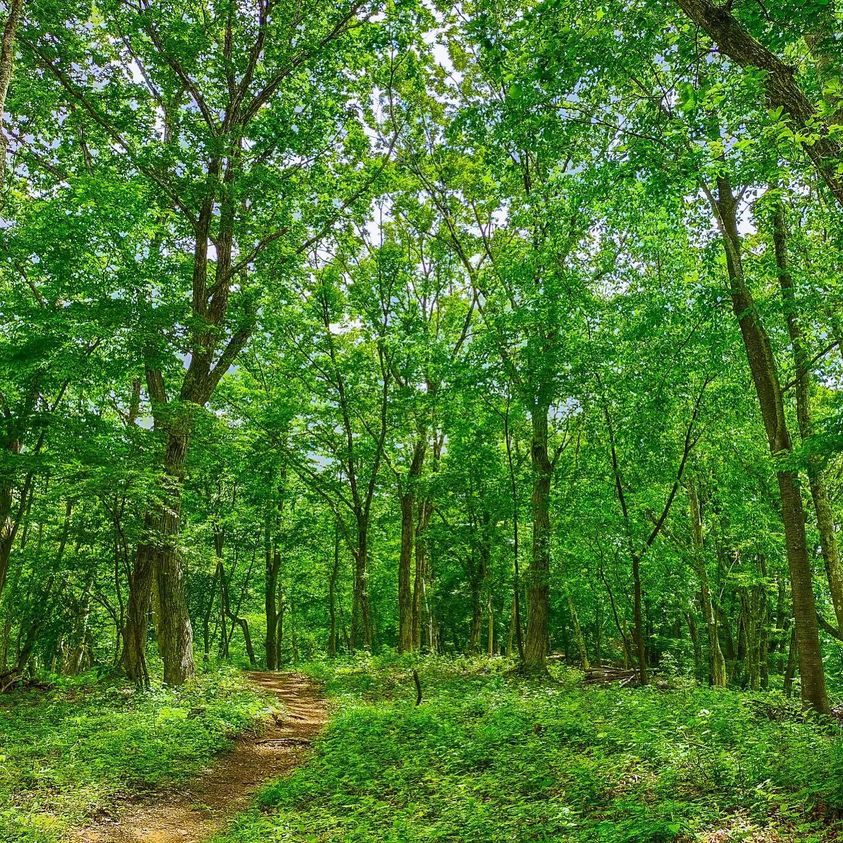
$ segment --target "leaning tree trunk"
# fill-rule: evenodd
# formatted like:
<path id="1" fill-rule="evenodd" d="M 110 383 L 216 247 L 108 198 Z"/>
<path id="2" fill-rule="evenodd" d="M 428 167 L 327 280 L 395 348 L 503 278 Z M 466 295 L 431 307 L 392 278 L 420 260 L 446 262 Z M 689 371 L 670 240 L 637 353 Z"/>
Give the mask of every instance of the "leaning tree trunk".
<path id="1" fill-rule="evenodd" d="M 813 432 L 810 398 L 810 360 L 804 345 L 796 296 L 787 253 L 787 232 L 783 203 L 778 202 L 773 217 L 773 237 L 778 276 L 795 369 L 795 394 L 799 432 L 802 443 L 808 443 Z M 823 466 L 809 447 L 807 453 L 807 472 L 810 490 L 815 511 L 821 547 L 838 628 L 843 632 L 843 573 L 832 512 L 827 491 Z"/>
<path id="2" fill-rule="evenodd" d="M 721 3 L 710 0 L 676 0 L 679 6 L 691 20 L 704 30 L 721 51 L 742 67 L 763 70 L 763 82 L 767 99 L 772 106 L 781 108 L 803 136 L 810 139 L 799 142 L 839 204 L 843 207 L 843 177 L 841 173 L 841 146 L 824 122 L 825 118 L 800 86 L 793 68 L 756 39 L 733 15 L 731 2 Z M 815 33 L 810 34 L 816 48 Z M 840 114 L 832 116 L 832 121 L 839 119 Z"/>
<path id="3" fill-rule="evenodd" d="M 533 534 L 531 564 L 527 574 L 527 586 L 528 608 L 527 631 L 524 643 L 524 667 L 527 672 L 544 672 L 546 668 L 546 656 L 549 644 L 549 583 L 550 561 L 550 515 L 549 508 L 552 473 L 552 467 L 548 450 L 548 407 L 533 407 L 532 414 L 532 437 L 531 450 L 533 477 L 532 510 Z"/>
<path id="4" fill-rule="evenodd" d="M 734 312 L 739 324 L 759 404 L 771 455 L 777 459 L 792 452 L 791 438 L 787 427 L 782 392 L 775 360 L 769 338 L 759 317 L 752 295 L 746 284 L 741 257 L 741 243 L 736 216 L 737 203 L 727 178 L 722 176 L 718 178 L 718 194 L 712 200 L 724 241 Z M 810 560 L 808 555 L 804 512 L 797 473 L 783 464 L 777 472 L 791 586 L 802 695 L 804 703 L 822 713 L 828 713 L 829 708 L 820 646 Z"/>

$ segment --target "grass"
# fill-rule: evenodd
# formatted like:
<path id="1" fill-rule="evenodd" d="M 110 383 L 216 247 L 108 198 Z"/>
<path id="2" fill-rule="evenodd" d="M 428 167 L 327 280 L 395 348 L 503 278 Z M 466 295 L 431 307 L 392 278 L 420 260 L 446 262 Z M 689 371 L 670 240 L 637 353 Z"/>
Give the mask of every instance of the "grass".
<path id="1" fill-rule="evenodd" d="M 528 682 L 509 677 L 506 663 L 430 660 L 418 664 L 426 700 L 416 708 L 409 662 L 392 659 L 363 660 L 344 666 L 311 665 L 307 670 L 323 680 L 337 711 L 309 764 L 263 790 L 256 808 L 243 816 L 214 843 L 296 843 L 300 841 L 568 841 L 575 843 L 657 843 L 661 841 L 834 841 L 843 839 L 843 826 L 835 819 L 843 809 L 843 734 L 838 726 L 803 717 L 797 705 L 775 694 L 753 695 L 688 687 L 668 691 L 581 687 L 575 672 L 559 672 L 552 682 Z"/>
<path id="2" fill-rule="evenodd" d="M 98 682 L 90 676 L 56 686 L 53 690 L 16 692 L 0 698 L 0 839 L 5 843 L 48 843 L 62 839 L 64 831 L 79 825 L 118 796 L 132 796 L 189 778 L 214 754 L 226 746 L 234 735 L 250 727 L 267 707 L 266 699 L 244 683 L 240 673 L 229 671 L 201 677 L 179 690 L 158 688 L 144 693 L 119 682 Z"/>

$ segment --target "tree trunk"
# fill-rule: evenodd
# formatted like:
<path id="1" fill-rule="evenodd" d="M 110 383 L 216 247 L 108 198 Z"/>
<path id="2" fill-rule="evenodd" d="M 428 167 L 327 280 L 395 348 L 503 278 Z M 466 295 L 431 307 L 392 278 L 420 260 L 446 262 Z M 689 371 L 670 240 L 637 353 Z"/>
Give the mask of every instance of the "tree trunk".
<path id="1" fill-rule="evenodd" d="M 679 6 L 691 20 L 705 31 L 721 51 L 742 67 L 752 67 L 764 71 L 764 86 L 769 103 L 775 107 L 780 107 L 802 134 L 811 139 L 800 144 L 813 163 L 838 203 L 843 207 L 843 180 L 840 173 L 841 153 L 840 144 L 830 135 L 815 106 L 798 83 L 793 67 L 782 60 L 753 37 L 733 15 L 730 3 L 717 3 L 712 0 L 676 0 Z"/>
<path id="2" fill-rule="evenodd" d="M 552 475 L 552 467 L 548 450 L 548 407 L 542 406 L 532 408 L 532 430 L 531 453 L 533 476 L 532 508 L 533 534 L 531 563 L 528 573 L 528 609 L 527 630 L 524 646 L 524 667 L 527 672 L 544 672 L 546 668 L 546 656 L 549 645 L 549 585 L 550 563 L 550 514 L 549 510 Z"/>
<path id="3" fill-rule="evenodd" d="M 513 613 L 512 626 L 514 630 L 520 666 L 524 668 L 525 659 L 524 650 L 523 632 L 521 618 L 521 593 L 519 523 L 519 510 L 518 491 L 513 453 L 513 442 L 512 433 L 509 421 L 510 415 L 510 402 L 507 398 L 506 411 L 504 417 L 504 432 L 506 449 L 512 512 L 513 554 Z M 508 650 L 511 656 L 511 640 Z"/>
<path id="4" fill-rule="evenodd" d="M 399 652 L 406 652 L 415 649 L 414 620 L 415 596 L 411 587 L 411 574 L 416 526 L 415 522 L 416 488 L 423 468 L 427 447 L 427 439 L 426 432 L 422 431 L 417 438 L 406 480 L 406 484 L 400 496 L 401 516 L 401 543 L 399 565 L 399 591 L 398 595 L 399 611 L 399 635 L 398 646 Z"/>
<path id="5" fill-rule="evenodd" d="M 328 652 L 329 658 L 334 658 L 337 653 L 338 632 L 337 627 L 337 600 L 336 595 L 339 572 L 340 546 L 340 536 L 339 527 L 337 524 L 335 532 L 333 563 L 329 579 L 329 592 L 328 596 L 329 610 L 329 629 Z"/>
<path id="6" fill-rule="evenodd" d="M 773 216 L 773 234 L 775 254 L 784 312 L 790 339 L 795 372 L 795 393 L 798 426 L 801 440 L 807 444 L 813 434 L 810 398 L 810 360 L 804 345 L 799 316 L 799 307 L 790 270 L 787 249 L 787 233 L 784 206 L 778 201 Z M 822 553 L 825 564 L 833 606 L 839 630 L 843 630 L 843 574 L 833 518 L 822 465 L 815 454 L 807 447 L 806 464 L 810 490 L 816 515 Z"/>
<path id="7" fill-rule="evenodd" d="M 768 441 L 770 452 L 774 458 L 789 454 L 792 449 L 790 436 L 787 428 L 781 387 L 775 360 L 768 336 L 760 320 L 754 301 L 745 281 L 741 259 L 741 242 L 736 219 L 736 202 L 728 178 L 720 176 L 718 180 L 718 193 L 713 206 L 722 230 L 730 281 L 733 310 L 739 323 Z M 797 473 L 783 466 L 777 472 L 791 586 L 803 702 L 821 713 L 828 713 L 829 709 L 818 631 L 810 561 L 807 549 L 804 512 Z"/>
<path id="8" fill-rule="evenodd" d="M 149 511 L 144 522 L 144 529 L 147 534 L 146 540 L 138 544 L 129 582 L 129 592 L 123 640 L 122 666 L 128 678 L 137 684 L 145 687 L 149 685 L 149 677 L 146 662 L 146 648 L 155 554 L 157 552 L 152 543 L 157 532 L 158 516 Z"/>
<path id="9" fill-rule="evenodd" d="M 352 650 L 363 648 L 370 651 L 372 644 L 372 634 L 368 588 L 368 525 L 362 516 L 358 515 L 357 532 L 357 542 L 354 552 L 354 575 L 350 645 Z"/>
<path id="10" fill-rule="evenodd" d="M 415 568 L 413 590 L 413 616 L 412 620 L 414 649 L 418 652 L 421 648 L 421 643 L 424 614 L 427 605 L 426 594 L 426 583 L 428 576 L 427 544 L 425 534 L 431 518 L 433 509 L 433 502 L 426 497 L 418 503 L 418 514 L 415 535 Z M 429 643 L 433 635 L 428 635 Z M 432 623 L 430 616 L 428 620 Z"/>
<path id="11" fill-rule="evenodd" d="M 649 681 L 647 645 L 647 636 L 643 618 L 642 603 L 642 587 L 640 570 L 641 556 L 637 553 L 632 553 L 633 600 L 633 637 L 635 642 L 640 684 L 647 685 Z"/>
<path id="12" fill-rule="evenodd" d="M 266 624 L 265 647 L 265 661 L 267 670 L 276 670 L 279 666 L 277 641 L 278 611 L 278 581 L 281 568 L 281 556 L 277 541 L 269 541 L 270 529 L 267 525 L 267 540 L 265 550 L 265 612 Z"/>
<path id="13" fill-rule="evenodd" d="M 470 629 L 468 647 L 468 652 L 472 654 L 478 653 L 480 649 L 480 642 L 482 626 L 482 606 L 479 577 L 476 572 L 472 572 L 470 584 L 471 602 L 471 614 Z"/>
<path id="14" fill-rule="evenodd" d="M 701 507 L 695 484 L 692 479 L 687 485 L 692 531 L 692 562 L 700 587 L 700 600 L 706 625 L 708 645 L 710 682 L 713 687 L 726 687 L 727 677 L 725 660 L 720 645 L 717 618 L 713 607 L 710 587 L 704 555 L 704 544 Z"/>
<path id="15" fill-rule="evenodd" d="M 13 67 L 15 36 L 16 30 L 21 17 L 24 4 L 23 0 L 9 0 L 9 11 L 4 26 L 2 38 L 0 45 L 0 191 L 4 188 L 5 176 L 6 158 L 8 142 L 3 127 L 5 116 L 5 103 L 12 76 Z"/>
<path id="16" fill-rule="evenodd" d="M 411 564 L 413 558 L 415 527 L 415 493 L 413 489 L 409 489 L 400 496 L 401 518 L 401 541 L 398 576 L 398 595 L 399 623 L 398 648 L 399 652 L 408 652 L 414 649 L 413 626 L 413 593 L 411 587 Z"/>
<path id="17" fill-rule="evenodd" d="M 180 526 L 181 490 L 186 453 L 189 440 L 189 429 L 173 429 L 169 434 L 165 460 L 164 505 L 161 523 L 161 548 L 159 553 L 154 554 L 159 615 L 157 624 L 159 653 L 164 665 L 164 683 L 178 686 L 195 675 L 193 656 L 193 635 L 185 596 L 183 564 L 177 544 Z"/>

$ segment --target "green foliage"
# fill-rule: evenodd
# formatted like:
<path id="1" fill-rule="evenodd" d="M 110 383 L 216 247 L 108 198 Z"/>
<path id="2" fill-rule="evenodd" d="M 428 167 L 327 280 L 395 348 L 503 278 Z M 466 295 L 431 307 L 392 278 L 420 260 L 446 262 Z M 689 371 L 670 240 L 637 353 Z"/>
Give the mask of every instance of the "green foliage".
<path id="1" fill-rule="evenodd" d="M 235 672 L 224 671 L 202 677 L 179 689 L 156 688 L 146 692 L 90 674 L 62 682 L 48 691 L 37 690 L 16 692 L 0 700 L 0 837 L 9 843 L 45 843 L 59 839 L 68 828 L 79 825 L 99 810 L 108 809 L 115 797 L 126 797 L 177 784 L 198 771 L 212 755 L 224 748 L 235 735 L 251 726 L 266 710 L 268 702 Z"/>
<path id="2" fill-rule="evenodd" d="M 216 843 L 287 841 L 487 841 L 544 840 L 615 843 L 651 843 L 694 839 L 694 835 L 745 822 L 775 840 L 835 840 L 833 829 L 810 819 L 809 805 L 820 804 L 832 812 L 843 809 L 843 737 L 839 728 L 804 719 L 797 708 L 779 697 L 747 695 L 694 688 L 663 691 L 580 686 L 575 671 L 555 671 L 552 680 L 530 682 L 512 677 L 508 660 L 392 659 L 361 659 L 343 666 L 312 664 L 307 670 L 323 680 L 338 710 L 310 763 L 264 790 L 256 810 L 237 821 Z M 425 700 L 416 708 L 410 669 L 416 664 Z"/>

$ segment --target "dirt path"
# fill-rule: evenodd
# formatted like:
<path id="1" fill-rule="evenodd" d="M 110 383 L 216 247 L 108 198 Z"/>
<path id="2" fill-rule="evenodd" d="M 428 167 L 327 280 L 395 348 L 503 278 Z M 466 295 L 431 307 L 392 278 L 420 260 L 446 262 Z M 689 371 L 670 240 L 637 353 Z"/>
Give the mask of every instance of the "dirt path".
<path id="1" fill-rule="evenodd" d="M 326 703 L 316 686 L 307 678 L 296 673 L 248 673 L 252 682 L 277 696 L 284 707 L 284 713 L 274 717 L 260 735 L 240 738 L 230 751 L 218 757 L 206 771 L 179 790 L 157 795 L 156 799 L 130 804 L 113 816 L 80 833 L 76 839 L 81 843 L 198 843 L 208 839 L 223 827 L 234 815 L 248 807 L 252 796 L 259 786 L 286 773 L 303 762 L 311 741 L 323 727 L 327 719 Z"/>

